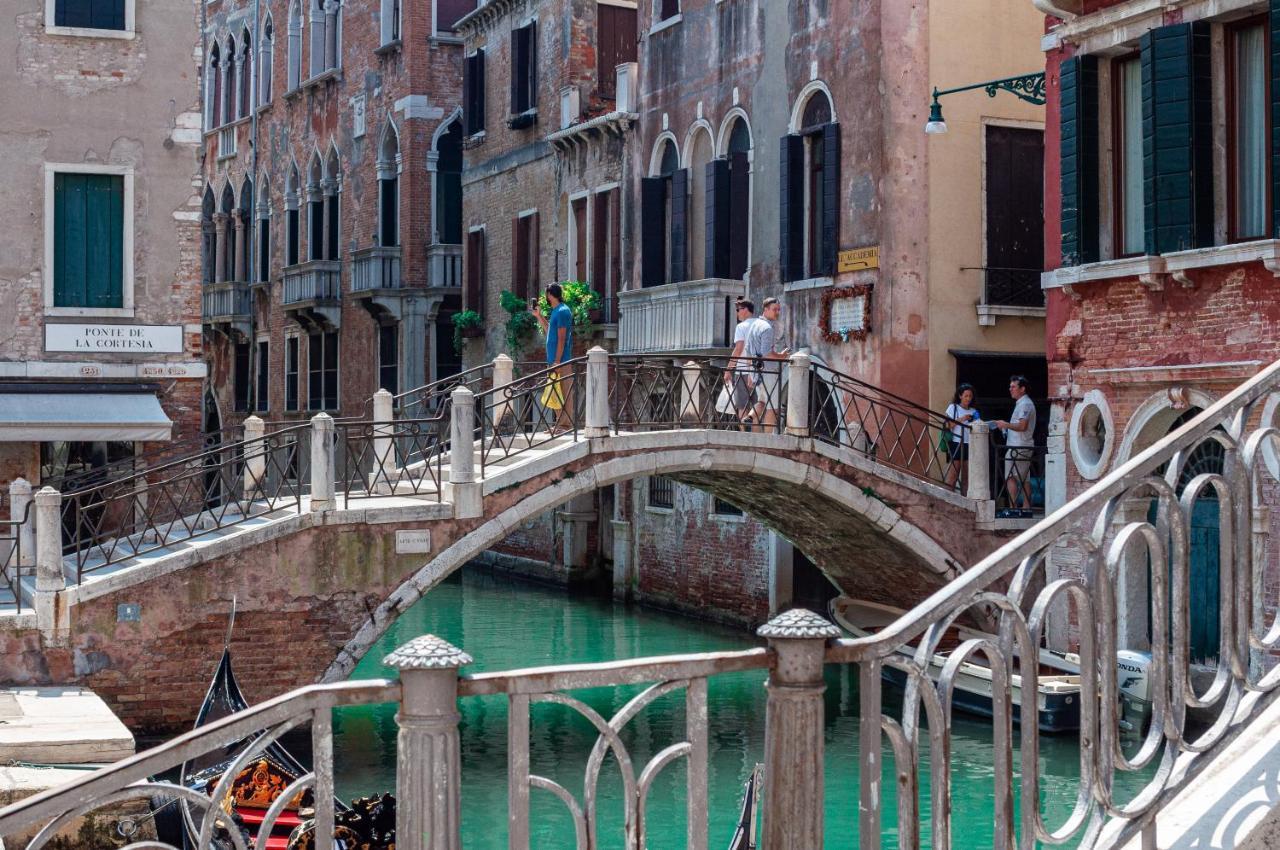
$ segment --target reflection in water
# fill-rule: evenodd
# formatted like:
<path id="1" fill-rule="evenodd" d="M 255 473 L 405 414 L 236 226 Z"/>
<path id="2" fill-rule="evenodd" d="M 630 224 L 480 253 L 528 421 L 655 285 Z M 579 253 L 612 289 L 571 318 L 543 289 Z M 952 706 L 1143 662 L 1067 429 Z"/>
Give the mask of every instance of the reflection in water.
<path id="1" fill-rule="evenodd" d="M 394 675 L 379 660 L 399 644 L 424 633 L 439 634 L 477 659 L 467 672 L 678 653 L 747 648 L 756 643 L 745 633 L 601 599 L 582 597 L 469 569 L 443 583 L 401 617 L 356 669 L 354 679 Z M 728 674 L 708 681 L 710 849 L 726 846 L 734 829 L 742 787 L 753 765 L 763 759 L 765 708 L 764 673 Z M 462 705 L 463 839 L 466 850 L 506 849 L 506 700 L 502 696 L 466 699 Z M 826 846 L 851 847 L 857 828 L 858 784 L 858 698 L 856 669 L 828 667 L 826 682 Z M 343 798 L 395 788 L 395 706 L 339 708 L 334 723 L 339 792 Z M 955 847 L 991 846 L 994 762 L 990 724 L 961 717 L 953 723 L 952 802 Z M 532 771 L 561 783 L 581 800 L 586 760 L 597 736 L 588 721 L 561 705 L 534 705 L 530 738 Z M 684 704 L 682 691 L 659 699 L 629 724 L 622 735 L 637 774 L 654 754 L 684 737 Z M 648 801 L 648 846 L 654 850 L 685 847 L 686 824 L 683 761 L 676 761 L 656 781 Z M 1041 739 L 1042 799 L 1051 827 L 1063 821 L 1075 799 L 1079 752 L 1072 736 Z M 573 847 L 573 826 L 561 802 L 545 791 L 531 791 L 533 848 Z M 622 847 L 621 778 L 616 760 L 606 757 L 600 780 L 600 847 Z M 574 694 L 608 718 L 641 688 L 583 690 Z M 889 780 L 883 821 L 888 847 L 897 833 L 894 782 Z M 921 766 L 923 812 L 930 810 L 927 740 Z M 886 687 L 887 703 L 902 696 Z M 892 759 L 886 756 L 886 777 L 892 777 Z M 897 705 L 889 704 L 889 716 L 900 716 Z"/>

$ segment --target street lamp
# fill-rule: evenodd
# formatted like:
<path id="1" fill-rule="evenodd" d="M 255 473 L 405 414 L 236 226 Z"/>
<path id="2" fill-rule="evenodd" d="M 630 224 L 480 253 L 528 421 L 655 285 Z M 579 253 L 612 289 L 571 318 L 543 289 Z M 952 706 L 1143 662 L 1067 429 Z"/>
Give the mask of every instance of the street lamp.
<path id="1" fill-rule="evenodd" d="M 1006 91 L 1025 101 L 1034 105 L 1042 105 L 1046 104 L 1045 89 L 1045 72 L 1037 72 L 942 90 L 933 88 L 929 117 L 924 129 L 925 133 L 931 135 L 943 134 L 947 132 L 947 126 L 942 113 L 940 98 L 946 95 L 980 89 L 984 89 L 988 96 L 994 98 L 999 91 Z"/>

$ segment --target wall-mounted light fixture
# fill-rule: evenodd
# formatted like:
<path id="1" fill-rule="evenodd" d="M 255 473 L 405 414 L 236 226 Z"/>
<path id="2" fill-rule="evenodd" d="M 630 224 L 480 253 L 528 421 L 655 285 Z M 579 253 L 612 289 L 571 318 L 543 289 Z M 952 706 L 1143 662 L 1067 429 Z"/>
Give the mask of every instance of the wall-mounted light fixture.
<path id="1" fill-rule="evenodd" d="M 942 134 L 947 132 L 947 126 L 943 117 L 940 98 L 947 95 L 980 89 L 985 90 L 988 96 L 994 98 L 999 91 L 1006 91 L 1027 102 L 1036 105 L 1046 104 L 1045 89 L 1045 72 L 1032 73 L 942 90 L 935 87 L 933 91 L 929 117 L 924 129 L 926 134 Z"/>

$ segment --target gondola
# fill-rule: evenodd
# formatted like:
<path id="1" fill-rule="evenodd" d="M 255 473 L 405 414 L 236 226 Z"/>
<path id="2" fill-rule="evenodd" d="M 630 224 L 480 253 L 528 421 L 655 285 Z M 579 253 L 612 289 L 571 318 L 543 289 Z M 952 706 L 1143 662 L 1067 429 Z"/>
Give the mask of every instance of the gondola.
<path id="1" fill-rule="evenodd" d="M 269 744 L 259 756 L 250 760 L 233 780 L 224 799 L 217 802 L 252 848 L 268 810 L 291 783 L 309 771 L 277 740 Z M 395 799 L 390 793 L 375 797 L 357 798 L 348 805 L 335 798 L 334 847 L 343 850 L 393 850 L 395 841 Z M 193 726 L 197 729 L 250 707 L 235 678 L 229 645 L 231 630 L 230 623 L 222 654 Z M 314 843 L 314 797 L 308 789 L 287 803 L 275 822 L 264 846 L 270 850 L 311 850 Z M 179 780 L 183 786 L 211 795 L 226 771 L 258 736 L 254 735 L 181 766 Z M 188 849 L 197 847 L 201 822 L 183 800 L 174 807 L 181 813 L 181 833 L 178 837 Z M 215 846 L 229 850 L 234 846 L 226 832 L 215 830 Z"/>
<path id="2" fill-rule="evenodd" d="M 757 850 L 757 820 L 756 813 L 758 808 L 760 788 L 764 765 L 756 764 L 745 784 L 742 807 L 738 824 L 727 850 Z"/>

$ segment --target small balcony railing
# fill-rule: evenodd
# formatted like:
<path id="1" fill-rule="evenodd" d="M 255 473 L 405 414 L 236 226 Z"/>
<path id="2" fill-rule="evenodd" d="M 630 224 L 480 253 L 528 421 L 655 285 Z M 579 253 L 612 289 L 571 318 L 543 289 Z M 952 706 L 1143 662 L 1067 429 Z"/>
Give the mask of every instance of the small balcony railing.
<path id="1" fill-rule="evenodd" d="M 229 322 L 250 316 L 251 310 L 251 292 L 248 284 L 240 282 L 205 283 L 202 294 L 202 318 L 206 323 Z"/>
<path id="2" fill-rule="evenodd" d="M 713 278 L 619 292 L 619 353 L 693 352 L 731 348 L 735 323 L 734 302 L 745 295 L 745 283 L 739 280 Z"/>
<path id="3" fill-rule="evenodd" d="M 218 132 L 218 159 L 224 159 L 232 157 L 237 154 L 237 126 L 233 124 L 227 126 L 221 127 Z"/>
<path id="4" fill-rule="evenodd" d="M 428 246 L 428 259 L 429 285 L 433 287 L 460 287 L 462 283 L 462 248 L 460 244 L 439 243 Z"/>
<path id="5" fill-rule="evenodd" d="M 392 247 L 377 246 L 363 249 L 352 253 L 352 291 L 357 293 L 383 289 L 398 289 L 402 286 L 401 263 L 401 247 Z"/>
<path id="6" fill-rule="evenodd" d="M 283 303 L 287 305 L 308 302 L 326 302 L 337 301 L 340 297 L 341 262 L 334 260 L 312 260 L 295 266 L 287 267 L 283 270 Z"/>
<path id="7" fill-rule="evenodd" d="M 1036 307 L 1043 308 L 1045 304 L 1044 294 L 1041 284 L 1041 271 L 1037 269 L 1009 268 L 1005 267 L 987 267 L 980 270 L 984 272 L 984 284 L 983 303 L 989 306 L 1012 307 Z"/>

